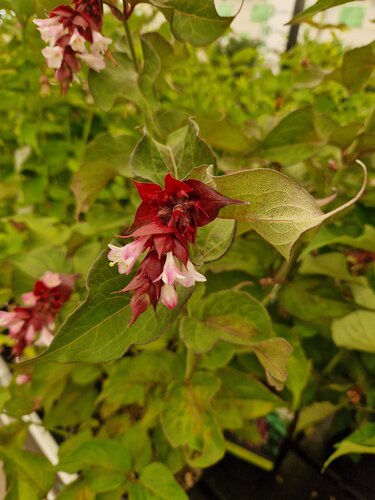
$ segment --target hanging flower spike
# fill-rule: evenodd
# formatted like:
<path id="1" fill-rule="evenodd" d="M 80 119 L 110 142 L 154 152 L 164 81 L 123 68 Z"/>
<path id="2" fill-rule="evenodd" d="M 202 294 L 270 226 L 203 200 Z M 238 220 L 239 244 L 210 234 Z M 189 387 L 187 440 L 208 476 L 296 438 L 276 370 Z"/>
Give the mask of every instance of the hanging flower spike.
<path id="1" fill-rule="evenodd" d="M 11 307 L 9 311 L 0 311 L 0 326 L 8 330 L 8 334 L 14 341 L 12 348 L 12 354 L 19 357 L 27 346 L 33 344 L 39 346 L 48 346 L 53 338 L 52 333 L 55 327 L 54 320 L 64 304 L 69 298 L 73 290 L 76 277 L 71 275 L 66 275 L 54 273 L 47 271 L 35 284 L 32 292 L 27 292 L 20 297 L 25 305 Z"/>
<path id="2" fill-rule="evenodd" d="M 42 40 L 50 45 L 41 50 L 49 68 L 55 69 L 55 77 L 60 83 L 62 91 L 66 92 L 75 75 L 80 69 L 82 61 L 95 71 L 102 71 L 106 66 L 104 57 L 112 40 L 101 35 L 103 15 L 103 6 L 101 0 L 73 0 L 74 8 L 65 5 L 61 5 L 52 10 L 47 19 L 37 19 L 33 21 L 40 32 Z"/>
<path id="3" fill-rule="evenodd" d="M 197 282 L 203 282 L 207 279 L 196 270 L 190 259 L 189 245 L 195 243 L 198 228 L 207 225 L 217 217 L 220 209 L 230 204 L 239 204 L 243 202 L 223 196 L 202 182 L 195 180 L 180 181 L 167 174 L 163 188 L 156 184 L 148 183 L 134 182 L 142 201 L 136 212 L 130 233 L 122 238 L 136 238 L 133 242 L 123 247 L 109 246 L 111 250 L 108 255 L 111 265 L 118 264 L 120 273 L 130 272 L 139 256 L 144 250 L 148 249 L 148 253 L 141 264 L 139 270 L 133 279 L 122 291 L 133 293 L 130 304 L 132 312 L 131 326 L 151 304 L 155 310 L 159 301 L 168 308 L 173 309 L 178 303 L 177 285 L 181 284 L 185 287 L 191 287 Z"/>

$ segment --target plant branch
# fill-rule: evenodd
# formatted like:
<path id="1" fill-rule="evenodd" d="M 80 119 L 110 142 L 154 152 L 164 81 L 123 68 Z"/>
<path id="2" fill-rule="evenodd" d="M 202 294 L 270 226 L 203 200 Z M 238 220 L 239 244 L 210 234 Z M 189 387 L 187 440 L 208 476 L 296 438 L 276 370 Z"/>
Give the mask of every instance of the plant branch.
<path id="1" fill-rule="evenodd" d="M 131 56 L 136 72 L 139 73 L 139 67 L 137 59 L 133 40 L 130 28 L 128 22 L 128 14 L 124 15 L 122 21 L 125 31 L 131 54 Z"/>
<path id="2" fill-rule="evenodd" d="M 196 359 L 194 354 L 188 347 L 186 357 L 185 378 L 185 380 L 190 380 L 192 373 L 194 369 Z"/>

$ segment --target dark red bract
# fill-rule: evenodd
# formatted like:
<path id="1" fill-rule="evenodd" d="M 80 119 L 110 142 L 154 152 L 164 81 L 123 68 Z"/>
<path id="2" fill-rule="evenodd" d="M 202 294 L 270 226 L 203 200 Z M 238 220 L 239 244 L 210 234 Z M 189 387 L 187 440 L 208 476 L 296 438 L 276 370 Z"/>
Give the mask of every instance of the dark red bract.
<path id="1" fill-rule="evenodd" d="M 193 286 L 196 281 L 205 281 L 205 277 L 196 271 L 190 259 L 189 245 L 196 243 L 197 229 L 210 223 L 217 217 L 220 209 L 229 204 L 238 204 L 242 202 L 224 196 L 200 181 L 191 179 L 184 181 L 177 180 L 168 173 L 165 179 L 164 188 L 152 183 L 134 182 L 142 201 L 136 212 L 130 232 L 122 238 L 136 238 L 136 240 L 124 247 L 117 247 L 110 245 L 111 250 L 108 257 L 114 264 L 118 264 L 120 273 L 128 274 L 143 251 L 148 251 L 135 278 L 121 291 L 133 293 L 131 304 L 133 315 L 130 325 L 151 305 L 155 308 L 160 300 L 166 307 L 172 308 L 177 305 L 178 299 L 175 287 L 176 283 L 186 287 Z"/>

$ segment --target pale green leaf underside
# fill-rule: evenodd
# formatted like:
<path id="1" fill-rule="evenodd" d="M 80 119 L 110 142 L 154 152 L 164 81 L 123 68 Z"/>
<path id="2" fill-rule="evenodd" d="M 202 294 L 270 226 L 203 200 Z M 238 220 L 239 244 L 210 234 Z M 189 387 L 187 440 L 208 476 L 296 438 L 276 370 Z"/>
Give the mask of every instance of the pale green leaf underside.
<path id="1" fill-rule="evenodd" d="M 303 233 L 319 225 L 336 214 L 353 205 L 360 197 L 364 191 L 367 180 L 367 172 L 365 167 L 361 162 L 360 164 L 364 172 L 364 179 L 363 184 L 356 196 L 348 202 L 328 213 L 323 213 L 312 196 L 292 180 L 279 172 L 268 169 L 260 169 L 246 170 L 223 176 L 211 176 L 212 184 L 219 193 L 248 203 L 241 205 L 231 205 L 224 208 L 220 213 L 221 218 L 244 221 L 249 224 L 249 228 L 253 229 L 278 250 L 285 258 L 289 259 L 291 251 L 295 243 Z"/>

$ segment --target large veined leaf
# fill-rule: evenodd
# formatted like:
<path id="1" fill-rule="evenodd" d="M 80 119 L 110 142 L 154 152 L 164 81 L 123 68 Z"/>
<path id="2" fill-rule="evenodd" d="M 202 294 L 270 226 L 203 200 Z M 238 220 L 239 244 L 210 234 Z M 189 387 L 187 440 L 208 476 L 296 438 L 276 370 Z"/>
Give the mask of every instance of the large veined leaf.
<path id="1" fill-rule="evenodd" d="M 173 447 L 183 446 L 187 447 L 187 460 L 192 466 L 205 467 L 211 465 L 219 460 L 224 454 L 224 439 L 219 425 L 212 410 L 210 402 L 220 386 L 220 380 L 212 374 L 205 372 L 195 372 L 190 380 L 184 381 L 175 380 L 170 386 L 166 396 L 167 403 L 161 416 L 161 421 L 165 435 Z"/>
<path id="2" fill-rule="evenodd" d="M 297 24 L 309 20 L 316 14 L 323 11 L 333 7 L 342 5 L 354 1 L 352 0 L 318 0 L 316 3 L 307 9 L 293 17 L 289 24 Z"/>
<path id="3" fill-rule="evenodd" d="M 341 318 L 335 320 L 332 325 L 332 334 L 334 342 L 340 347 L 348 349 L 358 350 L 368 352 L 375 353 L 375 337 L 374 333 L 375 317 L 375 311 L 357 310 Z"/>
<path id="4" fill-rule="evenodd" d="M 267 135 L 260 145 L 260 149 L 256 150 L 256 154 L 270 161 L 275 161 L 283 165 L 290 165 L 310 158 L 316 151 L 320 147 L 326 142 L 319 132 L 319 127 L 317 124 L 319 121 L 319 115 L 315 113 L 312 106 L 307 106 L 291 113 L 284 117 Z"/>
<path id="5" fill-rule="evenodd" d="M 288 177 L 276 171 L 265 169 L 246 170 L 223 176 L 211 176 L 212 186 L 219 192 L 229 197 L 248 202 L 241 205 L 232 205 L 224 208 L 220 213 L 220 218 L 233 219 L 249 223 L 249 228 L 253 229 L 278 250 L 285 258 L 289 259 L 293 247 L 300 236 L 310 229 L 316 227 L 355 203 L 363 193 L 367 182 L 367 172 L 365 166 L 359 162 L 364 172 L 364 181 L 357 195 L 345 204 L 327 213 L 323 213 L 314 199 L 310 194 Z"/>
<path id="6" fill-rule="evenodd" d="M 219 340 L 245 347 L 254 352 L 265 369 L 268 382 L 280 390 L 287 377 L 286 366 L 287 360 L 292 350 L 290 344 L 283 338 L 276 337 L 272 330 L 272 324 L 266 309 L 252 296 L 244 292 L 233 291 L 224 291 L 212 294 L 206 299 L 201 302 L 199 313 L 182 319 L 180 326 L 180 333 L 188 348 L 197 353 L 205 353 L 211 350 Z"/>
<path id="7" fill-rule="evenodd" d="M 325 470 L 333 461 L 341 456 L 348 454 L 375 454 L 375 423 L 371 422 L 367 422 L 357 430 L 335 446 L 337 449 L 327 460 L 324 464 L 323 470 Z"/>
<path id="8" fill-rule="evenodd" d="M 199 128 L 193 119 L 189 119 L 187 126 L 180 129 L 168 136 L 166 144 L 163 144 L 157 141 L 145 130 L 144 135 L 137 145 L 132 154 L 130 161 L 131 167 L 133 174 L 152 181 L 162 186 L 164 179 L 169 170 L 175 178 L 183 178 L 189 174 L 193 168 L 201 166 L 203 164 L 210 165 L 216 163 L 214 154 L 208 144 L 199 137 Z"/>
<path id="9" fill-rule="evenodd" d="M 141 471 L 139 479 L 136 483 L 130 483 L 129 488 L 129 500 L 188 500 L 188 498 L 182 487 L 178 484 L 169 468 L 165 465 L 159 462 L 155 462 L 148 465 Z"/>
<path id="10" fill-rule="evenodd" d="M 109 111 L 113 106 L 117 98 L 121 97 L 129 100 L 137 104 L 144 101 L 144 99 L 138 85 L 138 75 L 135 70 L 132 62 L 125 54 L 117 53 L 113 53 L 114 61 L 108 62 L 106 68 L 100 72 L 90 71 L 89 78 L 89 86 L 96 104 L 104 111 Z"/>
<path id="11" fill-rule="evenodd" d="M 112 490 L 122 484 L 131 468 L 131 459 L 129 454 L 120 443 L 112 440 L 91 438 L 86 440 L 63 455 L 57 467 L 60 471 L 75 472 L 83 470 L 88 483 L 93 490 L 98 493 Z"/>
<path id="12" fill-rule="evenodd" d="M 235 17 L 222 17 L 218 15 L 215 5 L 214 0 L 201 0 L 198 2 L 195 0 L 151 0 L 151 3 L 161 8 L 164 12 L 170 23 L 172 31 L 175 37 L 181 41 L 188 42 L 195 46 L 201 46 L 208 45 L 220 36 L 230 25 Z"/>
<path id="13" fill-rule="evenodd" d="M 347 88 L 353 92 L 357 92 L 360 91 L 370 77 L 375 67 L 375 43 L 374 43 L 347 51 L 344 56 L 341 70 L 342 82 Z"/>
<path id="14" fill-rule="evenodd" d="M 162 307 L 158 310 L 157 321 L 151 308 L 139 318 L 135 325 L 127 327 L 131 317 L 130 302 L 130 294 L 116 293 L 123 288 L 129 280 L 108 265 L 107 250 L 98 258 L 91 271 L 88 278 L 88 294 L 86 299 L 67 319 L 57 333 L 48 349 L 39 356 L 27 363 L 32 363 L 52 361 L 65 362 L 99 362 L 106 361 L 120 357 L 131 344 L 142 344 L 150 342 L 158 337 L 169 328 L 192 292 L 192 289 L 181 287 L 179 307 L 172 310 Z"/>

